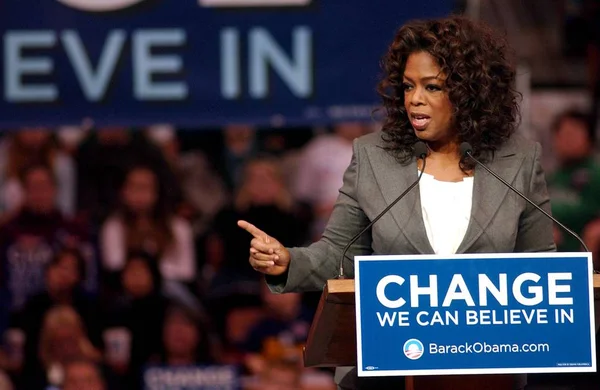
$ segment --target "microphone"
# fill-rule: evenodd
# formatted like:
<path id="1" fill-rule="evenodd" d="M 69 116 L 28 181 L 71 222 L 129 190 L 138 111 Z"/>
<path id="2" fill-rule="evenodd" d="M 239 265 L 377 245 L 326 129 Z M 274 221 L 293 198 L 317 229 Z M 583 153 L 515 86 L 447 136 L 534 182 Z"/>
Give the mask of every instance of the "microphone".
<path id="1" fill-rule="evenodd" d="M 590 252 L 588 248 L 582 239 L 574 232 L 568 228 L 547 212 L 544 210 L 502 178 L 477 159 L 472 155 L 472 149 L 471 145 L 467 142 L 460 143 L 459 150 L 462 157 L 468 156 L 477 164 L 484 169 L 518 195 L 527 202 L 534 207 L 551 220 L 579 241 L 580 244 L 582 245 L 586 252 Z"/>
<path id="2" fill-rule="evenodd" d="M 426 158 L 428 154 L 428 150 L 426 144 L 421 141 L 417 141 L 413 147 L 413 155 L 418 159 L 423 159 L 423 167 L 416 181 L 414 182 L 379 214 L 364 228 L 351 239 L 345 247 L 342 254 L 339 265 L 339 274 L 336 279 L 345 279 L 343 262 L 345 257 L 346 259 L 353 260 L 346 256 L 346 253 L 352 244 L 353 244 L 370 228 L 398 202 L 418 184 L 425 170 Z"/>

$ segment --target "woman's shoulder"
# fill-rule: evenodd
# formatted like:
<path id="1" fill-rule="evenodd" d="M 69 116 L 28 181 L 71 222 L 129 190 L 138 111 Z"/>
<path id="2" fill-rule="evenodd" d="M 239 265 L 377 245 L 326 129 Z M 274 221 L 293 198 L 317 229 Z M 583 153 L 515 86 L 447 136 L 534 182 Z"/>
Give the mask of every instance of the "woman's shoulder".
<path id="1" fill-rule="evenodd" d="M 355 139 L 355 143 L 357 147 L 361 148 L 368 147 L 381 147 L 385 146 L 385 142 L 382 137 L 384 133 L 380 130 L 372 132 L 359 137 Z"/>
<path id="2" fill-rule="evenodd" d="M 537 153 L 539 154 L 541 150 L 540 143 L 525 136 L 519 133 L 515 133 L 507 140 L 497 149 L 496 154 L 503 156 L 515 154 L 523 155 L 528 156 L 532 156 Z"/>

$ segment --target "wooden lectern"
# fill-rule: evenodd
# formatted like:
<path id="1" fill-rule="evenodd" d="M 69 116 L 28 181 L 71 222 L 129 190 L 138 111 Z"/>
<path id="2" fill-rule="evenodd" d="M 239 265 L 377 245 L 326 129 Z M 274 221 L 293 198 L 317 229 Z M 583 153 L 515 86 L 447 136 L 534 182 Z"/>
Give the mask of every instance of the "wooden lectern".
<path id="1" fill-rule="evenodd" d="M 307 340 L 304 350 L 304 362 L 306 367 L 322 367 L 355 366 L 357 361 L 355 306 L 355 292 L 353 279 L 335 279 L 328 280 L 321 297 Z M 406 390 L 513 390 L 513 375 L 457 375 L 455 376 L 415 376 L 406 378 Z M 600 275 L 594 275 L 594 288 L 600 288 Z"/>

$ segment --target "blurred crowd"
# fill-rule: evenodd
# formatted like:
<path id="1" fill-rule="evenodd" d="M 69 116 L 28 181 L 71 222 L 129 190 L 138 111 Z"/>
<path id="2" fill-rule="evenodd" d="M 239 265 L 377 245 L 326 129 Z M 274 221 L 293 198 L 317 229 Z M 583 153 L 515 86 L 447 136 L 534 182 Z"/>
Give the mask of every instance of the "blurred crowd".
<path id="1" fill-rule="evenodd" d="M 352 139 L 377 129 L 373 123 L 345 122 L 322 128 L 262 129 L 235 123 L 224 128 L 199 131 L 159 124 L 145 128 L 97 127 L 90 123 L 57 129 L 25 128 L 3 133 L 0 138 L 0 390 L 137 390 L 159 382 L 159 369 L 230 368 L 243 390 L 335 390 L 330 369 L 304 369 L 301 352 L 321 293 L 271 295 L 262 277 L 248 265 L 249 234 L 237 227 L 236 221 L 242 218 L 275 235 L 285 246 L 303 246 L 319 238 L 330 214 L 352 154 Z M 565 19 L 566 56 L 585 56 L 589 70 L 589 109 L 568 108 L 557 115 L 549 129 L 555 163 L 546 173 L 553 216 L 580 235 L 593 254 L 596 269 L 600 269 L 600 156 L 597 137 L 600 108 L 600 0 L 573 0 L 564 2 L 566 9 L 578 9 L 576 16 Z M 555 226 L 554 237 L 559 251 L 579 251 L 582 245 L 573 237 Z M 206 378 L 215 378 L 220 371 L 207 371 Z"/>
<path id="2" fill-rule="evenodd" d="M 331 370 L 303 370 L 301 347 L 306 338 L 320 293 L 271 295 L 261 276 L 248 266 L 249 235 L 235 225 L 238 219 L 246 219 L 273 233 L 287 246 L 303 245 L 319 237 L 337 195 L 343 172 L 351 159 L 353 139 L 372 130 L 371 124 L 341 123 L 330 128 L 312 129 L 261 130 L 240 124 L 213 131 L 192 132 L 161 124 L 142 129 L 81 127 L 55 129 L 29 128 L 7 133 L 0 139 L 0 331 L 3 343 L 0 352 L 0 389 L 143 389 L 145 374 L 150 367 L 234 367 L 244 389 L 329 389 L 333 386 Z"/>
<path id="3" fill-rule="evenodd" d="M 352 154 L 352 140 L 375 129 L 372 124 L 347 122 L 329 128 L 269 130 L 234 124 L 220 130 L 196 132 L 161 124 L 141 129 L 113 128 L 29 128 L 4 134 L 0 141 L 0 330 L 0 389 L 143 389 L 150 369 L 186 367 L 233 367 L 243 389 L 335 389 L 330 369 L 303 369 L 301 345 L 305 342 L 320 293 L 271 295 L 263 280 L 247 263 L 250 235 L 237 227 L 236 221 L 243 218 L 276 235 L 287 246 L 304 245 L 320 237 L 334 202 Z M 572 109 L 559 113 L 550 129 L 557 168 L 546 173 L 554 216 L 582 236 L 597 260 L 600 255 L 600 169 L 593 121 L 589 113 Z M 578 251 L 581 244 L 557 227 L 554 237 L 560 251 Z"/>

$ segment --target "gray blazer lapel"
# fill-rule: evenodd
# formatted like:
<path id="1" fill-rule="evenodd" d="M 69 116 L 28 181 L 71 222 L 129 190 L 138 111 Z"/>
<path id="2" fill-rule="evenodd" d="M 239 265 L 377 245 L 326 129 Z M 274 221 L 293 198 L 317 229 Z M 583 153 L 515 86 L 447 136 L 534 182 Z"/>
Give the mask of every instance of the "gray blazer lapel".
<path id="1" fill-rule="evenodd" d="M 471 216 L 469 224 L 463 240 L 457 250 L 457 253 L 465 253 L 473 245 L 490 223 L 497 212 L 510 189 L 478 165 L 475 169 L 472 203 Z M 487 166 L 493 171 L 512 185 L 525 157 L 517 154 L 511 151 L 505 151 L 504 153 L 498 152 L 495 157 Z"/>
<path id="2" fill-rule="evenodd" d="M 416 160 L 415 158 L 409 164 L 404 166 L 400 164 L 388 153 L 384 153 L 375 146 L 366 148 L 369 161 L 378 186 L 388 206 L 418 178 Z M 416 186 L 389 211 L 401 231 L 399 231 L 414 248 L 417 254 L 433 254 L 434 252 L 428 240 L 423 220 L 420 198 L 419 186 Z M 390 243 L 390 251 L 394 251 L 395 243 Z"/>

